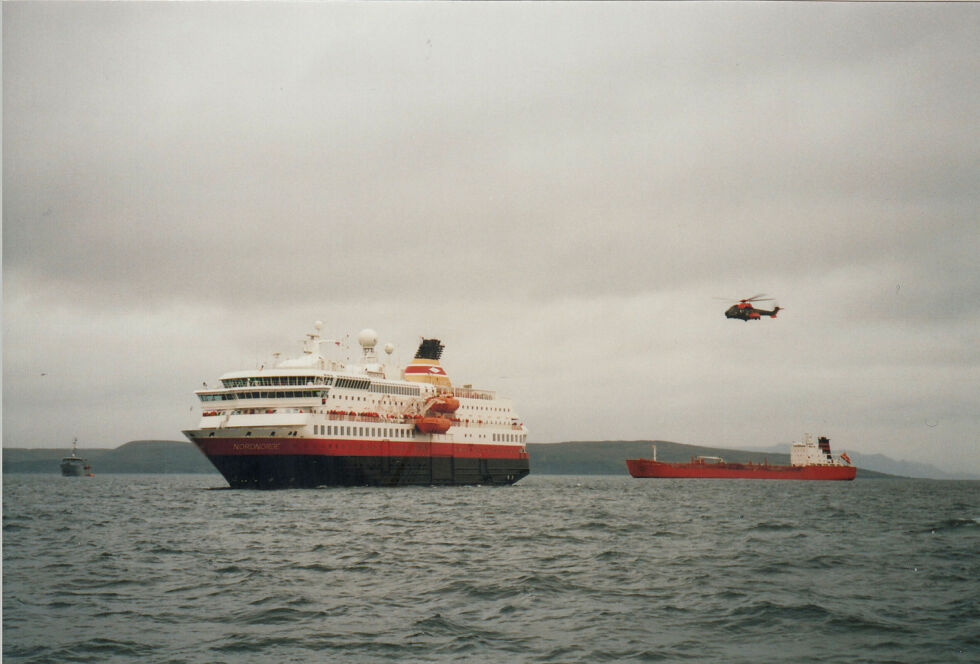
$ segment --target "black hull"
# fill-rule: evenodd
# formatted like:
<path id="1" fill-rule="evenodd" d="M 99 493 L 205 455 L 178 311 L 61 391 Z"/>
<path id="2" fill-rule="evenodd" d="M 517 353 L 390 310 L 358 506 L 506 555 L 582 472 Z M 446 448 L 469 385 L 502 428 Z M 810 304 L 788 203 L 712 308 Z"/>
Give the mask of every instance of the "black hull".
<path id="1" fill-rule="evenodd" d="M 303 455 L 228 455 L 208 457 L 233 489 L 262 489 L 311 488 L 330 486 L 400 486 L 465 485 L 508 485 L 517 482 L 529 473 L 528 459 L 511 459 L 443 457 L 390 457 Z"/>

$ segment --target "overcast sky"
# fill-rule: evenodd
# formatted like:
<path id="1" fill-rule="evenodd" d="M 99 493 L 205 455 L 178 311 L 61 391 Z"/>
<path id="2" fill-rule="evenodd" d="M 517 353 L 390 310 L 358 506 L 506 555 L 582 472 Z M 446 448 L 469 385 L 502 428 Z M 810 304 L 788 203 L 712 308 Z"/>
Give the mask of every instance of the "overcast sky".
<path id="1" fill-rule="evenodd" d="M 535 441 L 660 439 L 727 447 L 766 446 L 822 433 L 838 448 L 980 473 L 980 46 L 980 4 L 622 3 L 355 3 L 3 3 L 3 445 L 13 447 L 114 447 L 133 439 L 177 439 L 198 421 L 193 389 L 227 371 L 253 368 L 277 351 L 292 353 L 318 318 L 331 338 L 373 327 L 405 363 L 423 334 L 444 340 L 443 363 L 452 379 L 512 396 Z M 763 292 L 786 308 L 777 319 L 748 323 L 724 318 L 725 301 Z"/>

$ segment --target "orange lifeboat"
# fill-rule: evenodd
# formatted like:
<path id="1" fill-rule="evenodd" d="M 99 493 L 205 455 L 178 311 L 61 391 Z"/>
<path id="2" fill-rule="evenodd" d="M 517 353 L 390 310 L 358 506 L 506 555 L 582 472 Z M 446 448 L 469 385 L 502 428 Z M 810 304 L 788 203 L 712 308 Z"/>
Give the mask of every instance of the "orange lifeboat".
<path id="1" fill-rule="evenodd" d="M 423 417 L 416 419 L 415 423 L 416 427 L 420 432 L 428 434 L 439 434 L 444 433 L 451 427 L 451 420 L 441 417 Z"/>
<path id="2" fill-rule="evenodd" d="M 429 408 L 433 411 L 441 413 L 454 413 L 460 406 L 459 400 L 451 396 L 444 395 L 435 398 L 429 406 Z"/>

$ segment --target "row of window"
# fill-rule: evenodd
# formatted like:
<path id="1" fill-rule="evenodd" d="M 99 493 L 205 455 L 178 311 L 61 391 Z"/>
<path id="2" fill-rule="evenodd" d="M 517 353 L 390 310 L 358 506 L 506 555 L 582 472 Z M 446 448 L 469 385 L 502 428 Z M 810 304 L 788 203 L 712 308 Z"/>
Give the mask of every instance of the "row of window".
<path id="1" fill-rule="evenodd" d="M 340 388 L 361 389 L 367 389 L 371 386 L 371 382 L 369 379 L 365 379 L 345 377 L 337 377 L 335 385 Z"/>
<path id="2" fill-rule="evenodd" d="M 524 434 L 514 433 L 508 433 L 504 434 L 500 433 L 495 433 L 493 436 L 493 442 L 523 442 Z"/>
<path id="3" fill-rule="evenodd" d="M 370 387 L 371 391 L 387 394 L 394 394 L 420 396 L 421 392 L 419 387 L 384 383 L 372 383 Z"/>
<path id="4" fill-rule="evenodd" d="M 470 410 L 486 412 L 511 412 L 511 409 L 506 407 L 494 407 L 472 406 L 468 406 Z"/>
<path id="5" fill-rule="evenodd" d="M 256 376 L 247 378 L 225 379 L 221 380 L 222 385 L 227 388 L 261 386 L 311 385 L 330 384 L 321 376 Z"/>
<path id="6" fill-rule="evenodd" d="M 418 396 L 422 393 L 419 387 L 413 386 L 393 384 L 352 377 L 316 376 L 256 376 L 247 378 L 224 379 L 220 381 L 225 388 L 264 386 L 315 385 L 335 386 L 339 388 L 358 389 L 363 389 L 385 394 L 394 394 Z"/>
<path id="7" fill-rule="evenodd" d="M 412 438 L 413 430 L 402 428 L 353 426 L 347 425 L 314 425 L 314 434 L 319 435 L 339 435 L 368 437 L 397 438 L 407 439 Z"/>
<path id="8" fill-rule="evenodd" d="M 312 389 L 310 390 L 255 391 L 251 392 L 225 393 L 217 394 L 199 394 L 201 401 L 229 401 L 239 399 L 265 399 L 288 398 L 325 398 L 328 394 L 327 390 L 320 390 Z"/>

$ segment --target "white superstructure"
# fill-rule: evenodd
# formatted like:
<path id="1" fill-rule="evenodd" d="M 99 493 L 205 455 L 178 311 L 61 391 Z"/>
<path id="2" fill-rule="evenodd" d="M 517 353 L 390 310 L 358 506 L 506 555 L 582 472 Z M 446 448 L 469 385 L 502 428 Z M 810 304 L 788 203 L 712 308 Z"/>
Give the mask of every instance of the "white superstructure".
<path id="1" fill-rule="evenodd" d="M 809 466 L 813 465 L 830 466 L 851 466 L 849 457 L 845 454 L 835 456 L 830 453 L 829 439 L 823 436 L 819 437 L 818 443 L 814 443 L 810 434 L 806 432 L 800 442 L 793 442 L 790 455 L 791 466 Z"/>
<path id="2" fill-rule="evenodd" d="M 437 358 L 417 358 L 402 369 L 389 364 L 394 346 L 386 344 L 384 362 L 375 351 L 379 336 L 371 329 L 362 330 L 357 337 L 363 353 L 357 364 L 330 358 L 321 351 L 323 346 L 336 347 L 341 344 L 320 337 L 322 323 L 316 322 L 314 332 L 307 335 L 301 355 L 277 362 L 273 367 L 225 373 L 219 379 L 220 387 L 205 387 L 195 392 L 202 404 L 202 416 L 193 438 L 254 438 L 353 439 L 423 441 L 484 445 L 526 446 L 527 432 L 509 399 L 499 398 L 494 391 L 452 385 Z M 419 423 L 425 420 L 448 420 L 448 429 L 439 433 L 445 422 L 436 422 L 433 428 Z M 459 402 L 453 410 L 439 404 L 447 400 Z"/>

